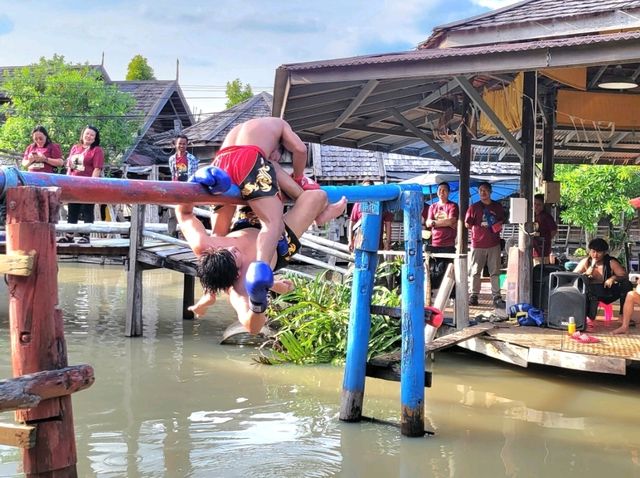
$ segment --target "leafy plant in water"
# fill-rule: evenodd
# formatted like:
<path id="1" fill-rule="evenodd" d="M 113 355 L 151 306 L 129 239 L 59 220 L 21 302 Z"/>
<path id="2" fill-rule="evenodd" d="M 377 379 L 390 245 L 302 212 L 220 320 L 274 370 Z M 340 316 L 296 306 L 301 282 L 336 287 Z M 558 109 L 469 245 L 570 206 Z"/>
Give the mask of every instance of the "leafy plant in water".
<path id="1" fill-rule="evenodd" d="M 295 286 L 293 291 L 277 298 L 273 301 L 271 309 L 272 323 L 278 330 L 271 344 L 271 351 L 267 352 L 263 346 L 259 363 L 272 364 L 289 362 L 299 364 L 339 363 L 344 361 L 346 354 L 351 295 L 351 280 L 343 284 L 326 281 L 322 273 L 312 281 L 296 277 L 290 277 Z M 370 357 L 395 350 L 400 346 L 400 320 L 378 315 L 372 315 L 368 355 Z M 376 285 L 373 290 L 372 302 L 377 305 L 392 307 L 399 307 L 400 297 L 394 292 L 381 285 Z"/>

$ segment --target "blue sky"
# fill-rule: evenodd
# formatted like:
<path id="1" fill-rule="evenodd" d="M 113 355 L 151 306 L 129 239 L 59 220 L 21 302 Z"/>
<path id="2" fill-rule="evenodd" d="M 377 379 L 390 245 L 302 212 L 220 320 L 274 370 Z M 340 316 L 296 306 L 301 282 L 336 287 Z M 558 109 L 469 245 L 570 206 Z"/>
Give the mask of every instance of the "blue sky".
<path id="1" fill-rule="evenodd" d="M 128 63 L 135 54 L 145 55 L 157 79 L 174 79 L 176 74 L 176 60 L 180 61 L 180 83 L 192 109 L 206 113 L 224 109 L 224 85 L 235 78 L 251 85 L 255 93 L 272 90 L 275 69 L 283 64 L 336 58 L 367 54 L 410 50 L 430 35 L 433 27 L 477 15 L 516 2 L 511 0 L 326 0 L 319 2 L 304 0 L 221 0 L 210 1 L 182 0 L 105 0 L 97 2 L 73 0 L 0 0 L 0 65 L 26 65 L 57 53 L 74 63 L 99 63 L 104 52 L 106 69 L 113 80 L 124 80 Z"/>

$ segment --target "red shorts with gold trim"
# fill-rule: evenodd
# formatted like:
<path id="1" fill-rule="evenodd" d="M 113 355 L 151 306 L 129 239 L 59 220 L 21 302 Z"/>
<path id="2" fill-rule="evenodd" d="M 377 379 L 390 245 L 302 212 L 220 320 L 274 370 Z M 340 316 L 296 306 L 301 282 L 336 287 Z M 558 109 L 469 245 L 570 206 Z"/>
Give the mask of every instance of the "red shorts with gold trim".
<path id="1" fill-rule="evenodd" d="M 213 161 L 212 165 L 220 168 L 227 172 L 233 182 L 239 187 L 242 198 L 248 200 L 264 197 L 277 196 L 279 192 L 275 171 L 261 149 L 252 145 L 243 145 L 241 146 L 230 146 L 220 150 Z"/>

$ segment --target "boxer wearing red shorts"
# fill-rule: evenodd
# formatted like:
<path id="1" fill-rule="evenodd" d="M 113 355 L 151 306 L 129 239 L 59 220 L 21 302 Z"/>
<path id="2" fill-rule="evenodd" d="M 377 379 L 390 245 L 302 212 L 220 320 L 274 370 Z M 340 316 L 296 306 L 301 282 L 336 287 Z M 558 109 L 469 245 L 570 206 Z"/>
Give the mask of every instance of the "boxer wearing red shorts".
<path id="1" fill-rule="evenodd" d="M 248 201 L 259 198 L 279 195 L 279 189 L 274 169 L 261 149 L 252 145 L 235 145 L 221 149 L 217 154 L 212 165 L 222 169 L 228 173 L 232 180 L 240 189 L 242 198 Z"/>

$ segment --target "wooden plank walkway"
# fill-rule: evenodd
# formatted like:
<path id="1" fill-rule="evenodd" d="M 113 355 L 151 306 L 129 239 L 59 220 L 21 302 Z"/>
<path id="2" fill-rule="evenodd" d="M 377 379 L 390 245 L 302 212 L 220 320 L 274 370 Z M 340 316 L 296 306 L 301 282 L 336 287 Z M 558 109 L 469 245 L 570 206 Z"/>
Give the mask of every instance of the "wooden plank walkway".
<path id="1" fill-rule="evenodd" d="M 629 335 L 614 335 L 610 332 L 620 325 L 617 302 L 614 306 L 615 321 L 606 322 L 603 316 L 597 316 L 594 327 L 584 332 L 598 339 L 599 343 L 584 343 L 570 338 L 566 331 L 539 327 L 522 327 L 512 320 L 499 323 L 485 334 L 460 343 L 460 347 L 510 363 L 524 367 L 530 364 L 538 364 L 574 370 L 624 375 L 629 367 L 640 367 L 640 327 L 631 327 Z M 489 284 L 483 283 L 483 288 L 479 298 L 479 306 L 470 307 L 469 319 L 496 312 L 504 315 L 504 311 L 493 311 L 490 293 L 484 290 L 484 286 Z M 640 324 L 640 311 L 636 311 L 636 322 Z M 452 315 L 452 310 L 447 309 L 444 316 Z"/>

